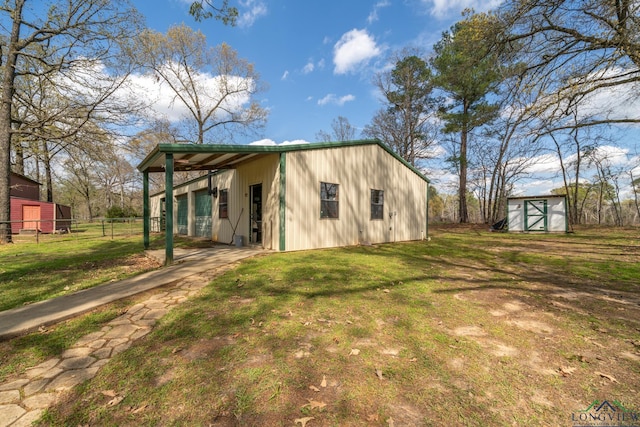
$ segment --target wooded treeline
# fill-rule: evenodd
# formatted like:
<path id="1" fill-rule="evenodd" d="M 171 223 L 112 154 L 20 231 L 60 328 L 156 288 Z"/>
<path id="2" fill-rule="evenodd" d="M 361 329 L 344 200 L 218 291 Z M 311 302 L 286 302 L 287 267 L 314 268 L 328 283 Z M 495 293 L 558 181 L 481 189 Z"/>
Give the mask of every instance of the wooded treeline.
<path id="1" fill-rule="evenodd" d="M 442 35 L 440 41 L 424 54 L 402 52 L 392 70 L 377 76 L 374 82 L 383 96 L 384 107 L 364 130 L 363 136 L 380 138 L 412 164 L 421 166 L 430 177 L 429 159 L 435 157 L 446 161 L 457 178 L 456 192 L 441 188 L 442 196 L 433 191 L 431 202 L 431 216 L 433 220 L 492 223 L 504 217 L 506 199 L 520 182 L 544 174 L 549 179 L 560 177 L 563 184 L 549 190 L 555 194 L 567 194 L 571 224 L 588 223 L 623 225 L 640 223 L 639 195 L 640 191 L 638 146 L 620 145 L 620 135 L 640 121 L 626 106 L 637 100 L 640 74 L 639 3 L 628 0 L 544 1 L 508 0 L 497 10 L 486 13 L 463 12 L 463 18 Z"/>
<path id="2" fill-rule="evenodd" d="M 640 223 L 640 180 L 638 148 L 619 145 L 620 130 L 640 123 L 640 117 L 630 116 L 619 106 L 636 101 L 640 76 L 639 2 L 628 0 L 508 0 L 497 10 L 480 14 L 469 10 L 432 46 L 409 47 L 393 54 L 390 70 L 377 75 L 372 83 L 381 95 L 382 106 L 362 132 L 362 137 L 379 139 L 430 177 L 433 158 L 445 163 L 457 178 L 456 188 L 432 188 L 431 213 L 434 220 L 492 223 L 504 216 L 506 198 L 522 180 L 532 177 L 543 163 L 559 165 L 548 173 L 560 175 L 564 184 L 552 191 L 568 195 L 571 222 L 624 225 Z M 203 35 L 185 25 L 174 26 L 164 34 L 147 29 L 133 6 L 125 0 L 67 0 L 44 6 L 32 0 L 3 0 L 0 5 L 0 72 L 0 239 L 10 239 L 6 223 L 9 219 L 9 175 L 12 170 L 44 183 L 45 200 L 72 206 L 76 217 L 90 219 L 97 216 L 140 213 L 140 178 L 133 167 L 156 143 L 229 143 L 239 135 L 259 135 L 268 117 L 256 97 L 266 88 L 252 64 L 225 44 L 211 47 Z M 147 74 L 172 91 L 171 103 L 184 113 L 178 119 L 159 116 L 149 108 L 155 95 L 150 87 L 148 100 L 135 94 L 133 77 Z M 215 18 L 233 26 L 238 12 L 225 1 L 195 1 L 190 10 L 195 19 Z M 356 138 L 356 128 L 343 116 L 331 123 L 331 132 L 319 131 L 318 140 L 344 140 Z"/>

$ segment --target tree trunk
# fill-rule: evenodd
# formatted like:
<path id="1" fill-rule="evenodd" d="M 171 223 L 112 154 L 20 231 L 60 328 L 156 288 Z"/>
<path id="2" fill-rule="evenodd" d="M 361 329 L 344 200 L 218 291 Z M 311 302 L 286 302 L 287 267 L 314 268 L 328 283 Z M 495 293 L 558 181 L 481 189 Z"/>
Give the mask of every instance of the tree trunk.
<path id="1" fill-rule="evenodd" d="M 15 146 L 15 164 L 14 171 L 19 174 L 24 175 L 25 175 L 24 162 L 24 149 L 21 143 L 17 143 Z"/>
<path id="2" fill-rule="evenodd" d="M 12 18 L 12 28 L 8 43 L 0 52 L 7 51 L 6 63 L 0 65 L 4 65 L 2 92 L 0 100 L 0 243 L 8 243 L 12 241 L 11 234 L 10 198 L 11 146 L 12 131 L 11 127 L 12 105 L 14 91 L 15 67 L 17 61 L 22 11 L 24 0 L 16 0 Z"/>
<path id="3" fill-rule="evenodd" d="M 468 131 L 468 127 L 466 121 L 469 113 L 467 102 L 465 99 L 463 110 L 463 121 L 460 138 L 461 138 L 460 149 L 460 157 L 459 162 L 460 166 L 459 189 L 459 223 L 469 223 L 468 214 L 468 210 L 466 197 L 467 189 L 467 153 Z"/>
<path id="4" fill-rule="evenodd" d="M 46 141 L 43 144 L 43 164 L 45 171 L 46 201 L 52 203 L 53 201 L 52 183 L 51 160 L 48 145 Z"/>

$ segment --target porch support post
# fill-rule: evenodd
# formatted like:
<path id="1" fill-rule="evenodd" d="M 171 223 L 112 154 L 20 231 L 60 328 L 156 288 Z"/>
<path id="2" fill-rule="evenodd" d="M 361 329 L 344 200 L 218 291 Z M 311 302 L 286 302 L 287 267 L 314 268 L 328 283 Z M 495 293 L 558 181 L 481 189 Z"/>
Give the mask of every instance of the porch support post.
<path id="1" fill-rule="evenodd" d="M 143 240 L 144 248 L 146 251 L 149 247 L 150 239 L 150 215 L 149 202 L 150 204 L 149 195 L 149 175 L 148 171 L 144 171 L 143 174 Z"/>
<path id="2" fill-rule="evenodd" d="M 173 251 L 173 233 L 174 224 L 173 215 L 174 211 L 173 192 L 173 184 L 174 162 L 173 153 L 165 153 L 165 199 L 166 209 L 165 254 L 165 265 L 172 265 L 174 256 Z"/>

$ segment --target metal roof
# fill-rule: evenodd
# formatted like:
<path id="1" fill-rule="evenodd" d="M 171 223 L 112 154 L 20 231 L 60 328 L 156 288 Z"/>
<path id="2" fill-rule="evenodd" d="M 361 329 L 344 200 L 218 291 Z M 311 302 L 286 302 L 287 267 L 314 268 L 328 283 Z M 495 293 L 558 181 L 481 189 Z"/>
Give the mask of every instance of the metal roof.
<path id="1" fill-rule="evenodd" d="M 205 144 L 201 145 L 191 144 L 158 144 L 137 167 L 140 172 L 165 172 L 166 154 L 172 154 L 174 158 L 174 171 L 203 171 L 229 169 L 233 169 L 248 161 L 252 161 L 269 154 L 322 149 L 335 149 L 353 146 L 368 145 L 378 145 L 413 171 L 425 181 L 430 182 L 422 173 L 399 156 L 388 147 L 377 140 L 360 140 L 356 141 L 315 143 L 305 144 L 268 146 L 256 145 L 211 145 Z"/>

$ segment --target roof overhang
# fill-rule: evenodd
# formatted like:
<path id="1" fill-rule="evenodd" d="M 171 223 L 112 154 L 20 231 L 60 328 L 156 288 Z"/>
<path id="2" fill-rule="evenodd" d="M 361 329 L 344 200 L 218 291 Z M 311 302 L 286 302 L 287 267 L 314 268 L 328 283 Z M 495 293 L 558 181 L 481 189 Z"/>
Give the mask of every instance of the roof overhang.
<path id="1" fill-rule="evenodd" d="M 167 154 L 173 155 L 173 171 L 205 171 L 229 169 L 234 169 L 246 162 L 251 161 L 270 154 L 300 151 L 337 148 L 364 145 L 378 145 L 413 171 L 425 181 L 430 182 L 422 173 L 399 156 L 384 144 L 377 140 L 360 140 L 356 141 L 313 143 L 305 144 L 268 146 L 256 145 L 232 145 L 224 144 L 220 145 L 170 144 L 158 144 L 151 152 L 137 167 L 140 172 L 156 173 L 165 171 L 166 158 Z"/>

